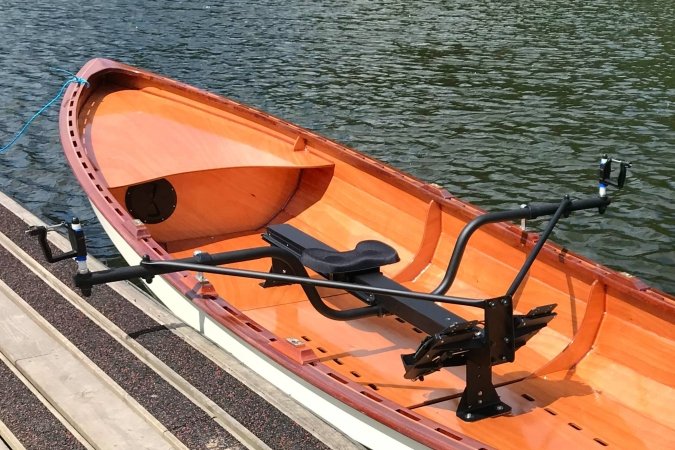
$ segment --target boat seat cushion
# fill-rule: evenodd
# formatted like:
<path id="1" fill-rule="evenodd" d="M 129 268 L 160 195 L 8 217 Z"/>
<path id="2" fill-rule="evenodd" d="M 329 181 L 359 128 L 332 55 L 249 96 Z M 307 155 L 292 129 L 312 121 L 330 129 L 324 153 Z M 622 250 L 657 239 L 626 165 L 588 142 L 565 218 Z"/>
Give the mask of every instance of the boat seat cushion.
<path id="1" fill-rule="evenodd" d="M 366 240 L 358 243 L 353 250 L 341 252 L 330 249 L 322 248 L 307 248 L 302 252 L 300 260 L 302 264 L 320 273 L 339 273 L 360 272 L 375 269 L 382 266 L 398 262 L 400 259 L 395 249 L 388 245 L 382 242 L 374 240 Z"/>

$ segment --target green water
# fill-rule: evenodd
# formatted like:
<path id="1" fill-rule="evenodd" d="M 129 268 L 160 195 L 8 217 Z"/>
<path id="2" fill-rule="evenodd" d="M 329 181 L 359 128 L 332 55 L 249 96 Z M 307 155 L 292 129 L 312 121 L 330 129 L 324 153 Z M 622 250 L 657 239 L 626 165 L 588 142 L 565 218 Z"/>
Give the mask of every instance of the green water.
<path id="1" fill-rule="evenodd" d="M 54 66 L 75 71 L 91 57 L 105 56 L 150 69 L 262 109 L 347 144 L 425 180 L 445 186 L 449 191 L 486 209 L 510 208 L 526 201 L 556 199 L 567 192 L 579 196 L 594 194 L 597 159 L 606 152 L 635 162 L 628 185 L 603 217 L 590 213 L 575 214 L 555 231 L 554 241 L 619 270 L 633 273 L 658 288 L 675 293 L 675 8 L 672 1 L 518 2 L 433 1 L 231 2 L 106 1 L 94 0 L 85 3 L 0 1 L 0 69 L 0 141 L 6 142 L 25 120 L 57 91 L 64 78 L 48 70 Z M 88 220 L 93 253 L 111 261 L 118 255 L 100 228 L 61 154 L 55 110 L 39 120 L 19 145 L 0 157 L 0 188 L 46 220 L 60 220 L 75 214 Z"/>

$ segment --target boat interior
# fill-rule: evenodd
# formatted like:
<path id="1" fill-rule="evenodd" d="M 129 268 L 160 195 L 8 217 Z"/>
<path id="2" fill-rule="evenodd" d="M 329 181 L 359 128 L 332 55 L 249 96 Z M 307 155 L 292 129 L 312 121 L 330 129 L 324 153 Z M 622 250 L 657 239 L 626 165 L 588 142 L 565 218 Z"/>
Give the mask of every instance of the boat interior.
<path id="1" fill-rule="evenodd" d="M 396 249 L 400 261 L 380 267 L 384 276 L 413 291 L 431 292 L 443 277 L 458 235 L 477 210 L 453 198 L 438 199 L 407 178 L 318 137 L 301 133 L 274 118 L 231 104 L 120 76 L 114 83 L 104 83 L 90 95 L 80 121 L 86 152 L 116 201 L 144 225 L 163 251 L 176 258 L 190 257 L 197 251 L 215 253 L 269 245 L 261 237 L 272 224 L 288 224 L 339 251 L 351 250 L 362 240 L 377 240 Z M 263 288 L 258 280 L 219 275 L 207 275 L 217 294 L 251 319 L 251 326 L 268 330 L 281 339 L 294 338 L 313 351 L 312 362 L 323 362 L 335 375 L 359 384 L 373 398 L 384 397 L 411 409 L 401 414 L 430 418 L 491 445 L 509 442 L 560 448 L 564 446 L 644 448 L 667 448 L 675 427 L 675 377 L 664 361 L 675 361 L 675 328 L 669 315 L 660 316 L 658 307 L 632 301 L 625 293 L 604 283 L 595 271 L 582 269 L 588 262 L 556 246 L 547 246 L 512 299 L 516 315 L 545 304 L 557 304 L 557 316 L 516 352 L 515 362 L 493 366 L 493 381 L 502 400 L 513 408 L 509 414 L 473 422 L 458 419 L 456 412 L 466 379 L 465 367 L 447 367 L 415 381 L 405 378 L 400 355 L 414 353 L 427 334 L 404 318 L 393 315 L 345 321 L 332 320 L 318 313 L 298 284 Z M 446 295 L 476 299 L 502 297 L 524 262 L 532 243 L 514 226 L 485 226 L 471 238 L 456 278 Z M 318 288 L 324 302 L 338 309 L 363 306 L 364 302 L 343 290 Z M 438 304 L 469 321 L 483 322 L 483 310 L 468 306 Z M 257 271 L 270 271 L 269 258 L 230 265 Z M 310 269 L 311 277 L 322 277 Z"/>

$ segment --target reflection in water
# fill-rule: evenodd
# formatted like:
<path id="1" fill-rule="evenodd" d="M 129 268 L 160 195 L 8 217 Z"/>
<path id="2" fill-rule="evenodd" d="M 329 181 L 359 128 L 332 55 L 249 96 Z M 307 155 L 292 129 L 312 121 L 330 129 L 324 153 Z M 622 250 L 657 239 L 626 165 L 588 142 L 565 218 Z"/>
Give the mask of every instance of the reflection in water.
<path id="1" fill-rule="evenodd" d="M 318 2 L 219 2 L 107 1 L 93 0 L 74 9 L 69 2 L 38 3 L 4 2 L 0 22 L 3 32 L 0 50 L 3 71 L 0 140 L 5 141 L 35 109 L 56 92 L 63 80 L 48 71 L 52 66 L 75 70 L 91 57 L 103 56 L 138 65 L 236 99 L 312 129 L 383 160 L 488 209 L 511 207 L 527 200 L 558 199 L 563 193 L 594 193 L 596 160 L 605 152 L 635 161 L 631 181 L 604 217 L 588 213 L 576 214 L 555 232 L 554 240 L 612 267 L 635 274 L 668 291 L 675 292 L 675 181 L 674 67 L 675 12 L 670 1 L 539 2 L 537 6 L 496 2 Z M 59 220 L 74 214 L 95 223 L 92 212 L 61 156 L 55 110 L 37 122 L 12 152 L 0 158 L 0 188 L 46 219 Z M 92 251 L 99 256 L 113 259 L 117 253 L 99 228 L 95 229 Z"/>

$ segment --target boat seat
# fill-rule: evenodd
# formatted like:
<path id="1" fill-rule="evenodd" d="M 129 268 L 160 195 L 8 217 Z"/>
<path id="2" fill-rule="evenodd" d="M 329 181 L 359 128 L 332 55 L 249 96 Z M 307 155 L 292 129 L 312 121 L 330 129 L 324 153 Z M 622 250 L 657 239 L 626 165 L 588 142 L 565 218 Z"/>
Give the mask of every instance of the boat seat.
<path id="1" fill-rule="evenodd" d="M 374 240 L 366 240 L 358 243 L 354 249 L 342 252 L 321 248 L 307 248 L 302 252 L 300 260 L 302 264 L 320 273 L 340 273 L 359 272 L 376 269 L 382 266 L 398 262 L 400 259 L 395 249 L 388 245 L 382 242 Z"/>
<path id="2" fill-rule="evenodd" d="M 354 272 L 363 272 L 376 269 L 382 266 L 395 263 L 400 260 L 398 253 L 394 248 L 380 241 L 368 240 L 359 242 L 353 250 L 340 252 L 289 224 L 276 224 L 268 227 L 263 239 L 275 246 L 288 249 L 292 253 L 307 267 L 321 274 L 344 274 Z"/>

